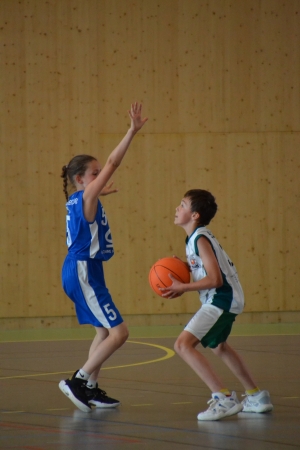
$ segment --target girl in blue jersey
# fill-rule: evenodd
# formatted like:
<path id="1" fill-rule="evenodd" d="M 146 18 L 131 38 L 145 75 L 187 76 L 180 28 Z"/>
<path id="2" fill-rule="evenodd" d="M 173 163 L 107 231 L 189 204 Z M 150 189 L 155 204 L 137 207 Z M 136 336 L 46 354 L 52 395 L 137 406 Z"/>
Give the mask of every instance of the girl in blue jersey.
<path id="1" fill-rule="evenodd" d="M 175 344 L 175 350 L 179 355 L 196 373 L 204 382 L 212 392 L 212 399 L 208 402 L 210 406 L 207 411 L 198 414 L 198 421 L 218 420 L 236 414 L 241 411 L 262 413 L 269 411 L 273 408 L 268 391 L 260 391 L 241 358 L 227 342 L 236 315 L 242 312 L 244 304 L 244 296 L 235 267 L 215 237 L 206 227 L 215 215 L 217 210 L 217 205 L 213 196 L 210 192 L 199 189 L 187 191 L 176 211 L 174 223 L 184 229 L 187 235 L 186 242 L 186 254 L 189 268 L 192 274 L 193 281 L 186 284 L 179 282 L 170 274 L 172 283 L 170 287 L 161 289 L 165 297 L 172 298 L 188 291 L 198 291 L 202 305 L 200 309 L 193 317 L 178 338 Z M 246 391 L 246 399 L 240 403 L 235 392 L 230 392 L 212 368 L 207 359 L 195 348 L 200 342 L 205 347 L 210 347 L 215 354 L 220 357 L 242 384 Z"/>
<path id="2" fill-rule="evenodd" d="M 62 271 L 62 279 L 64 291 L 74 303 L 79 324 L 92 324 L 96 330 L 96 335 L 90 347 L 88 359 L 80 369 L 76 371 L 71 379 L 63 380 L 59 383 L 59 388 L 81 411 L 91 412 L 92 405 L 101 408 L 118 406 L 121 402 L 107 396 L 105 392 L 98 388 L 97 380 L 101 366 L 116 350 L 124 344 L 128 337 L 128 330 L 117 308 L 114 304 L 105 283 L 102 262 L 110 259 L 114 253 L 111 233 L 105 212 L 98 198 L 100 194 L 105 195 L 116 191 L 107 183 L 120 164 L 134 136 L 143 126 L 148 119 L 141 116 L 142 106 L 137 103 L 133 103 L 129 112 L 131 124 L 127 133 L 110 155 L 106 163 L 102 169 L 96 158 L 88 155 L 77 155 L 63 168 L 62 175 L 64 182 L 64 190 L 67 201 L 66 205 L 67 211 L 66 221 L 68 253 L 65 260 Z M 68 181 L 76 188 L 76 192 L 68 197 Z"/>

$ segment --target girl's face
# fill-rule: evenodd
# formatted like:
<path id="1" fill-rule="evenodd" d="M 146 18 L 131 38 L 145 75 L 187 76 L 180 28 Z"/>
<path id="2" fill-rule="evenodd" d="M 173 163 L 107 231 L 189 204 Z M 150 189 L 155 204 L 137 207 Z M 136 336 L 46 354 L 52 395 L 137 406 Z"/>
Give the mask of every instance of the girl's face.
<path id="1" fill-rule="evenodd" d="M 76 177 L 76 181 L 79 186 L 78 187 L 79 190 L 85 189 L 87 185 L 97 177 L 101 170 L 101 166 L 97 160 L 92 160 L 88 165 L 86 170 L 83 176 L 77 175 Z"/>

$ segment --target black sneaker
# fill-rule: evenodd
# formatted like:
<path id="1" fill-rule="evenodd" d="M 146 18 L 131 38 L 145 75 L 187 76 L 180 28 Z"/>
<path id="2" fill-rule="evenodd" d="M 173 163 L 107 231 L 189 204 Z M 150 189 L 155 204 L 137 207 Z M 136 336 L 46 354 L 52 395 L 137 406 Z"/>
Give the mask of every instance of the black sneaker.
<path id="1" fill-rule="evenodd" d="M 114 399 L 107 396 L 106 392 L 98 388 L 98 384 L 96 384 L 96 387 L 91 389 L 86 387 L 85 389 L 85 393 L 88 399 L 88 404 L 93 405 L 97 408 L 114 408 L 120 405 L 120 401 Z"/>
<path id="2" fill-rule="evenodd" d="M 91 412 L 92 410 L 91 406 L 89 405 L 88 398 L 86 394 L 86 387 L 87 381 L 76 378 L 77 370 L 70 381 L 70 379 L 60 381 L 59 386 L 60 390 L 83 412 Z"/>

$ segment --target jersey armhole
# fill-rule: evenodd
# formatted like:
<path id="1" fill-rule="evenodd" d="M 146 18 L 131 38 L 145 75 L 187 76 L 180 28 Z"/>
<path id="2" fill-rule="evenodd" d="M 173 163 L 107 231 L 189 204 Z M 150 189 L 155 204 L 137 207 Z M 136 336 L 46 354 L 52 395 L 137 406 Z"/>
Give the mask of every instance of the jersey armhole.
<path id="1" fill-rule="evenodd" d="M 207 240 L 211 246 L 214 253 L 215 255 L 215 251 L 211 241 L 206 236 L 202 234 L 198 235 L 195 239 L 194 244 L 195 248 L 194 248 L 196 255 L 200 257 L 197 243 L 200 238 L 203 238 Z"/>
<path id="2" fill-rule="evenodd" d="M 102 212 L 102 205 L 99 199 L 97 201 L 97 207 L 96 214 L 94 219 L 95 220 L 91 222 L 86 219 L 84 213 L 84 200 L 83 195 L 82 193 L 81 202 L 81 215 L 83 219 L 88 225 L 92 225 L 96 222 L 97 218 L 97 215 L 100 209 Z"/>

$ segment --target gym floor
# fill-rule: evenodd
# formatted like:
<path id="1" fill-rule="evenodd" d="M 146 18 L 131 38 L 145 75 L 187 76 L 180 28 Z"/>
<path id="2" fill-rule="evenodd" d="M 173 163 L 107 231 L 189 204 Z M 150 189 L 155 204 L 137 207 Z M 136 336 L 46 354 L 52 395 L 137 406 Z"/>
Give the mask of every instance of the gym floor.
<path id="1" fill-rule="evenodd" d="M 85 361 L 94 330 L 88 327 L 69 330 L 32 330 L 0 332 L 0 352 L 1 356 L 0 379 L 1 402 L 0 409 L 0 449 L 50 450 L 55 449 L 89 450 L 97 448 L 113 450 L 139 449 L 172 450 L 182 449 L 245 450 L 291 450 L 300 448 L 300 324 L 250 326 L 235 325 L 229 342 L 244 358 L 260 388 L 270 390 L 274 408 L 271 413 L 261 414 L 242 413 L 216 422 L 197 422 L 197 413 L 207 409 L 210 392 L 185 363 L 173 352 L 173 343 L 183 327 L 161 327 L 131 328 L 129 341 L 111 357 L 103 368 L 99 384 L 110 396 L 121 400 L 121 406 L 116 409 L 95 409 L 90 413 L 82 413 L 62 394 L 58 387 L 59 380 L 70 377 Z M 205 353 L 231 390 L 235 390 L 242 401 L 243 389 L 224 365 L 207 349 Z"/>

